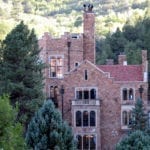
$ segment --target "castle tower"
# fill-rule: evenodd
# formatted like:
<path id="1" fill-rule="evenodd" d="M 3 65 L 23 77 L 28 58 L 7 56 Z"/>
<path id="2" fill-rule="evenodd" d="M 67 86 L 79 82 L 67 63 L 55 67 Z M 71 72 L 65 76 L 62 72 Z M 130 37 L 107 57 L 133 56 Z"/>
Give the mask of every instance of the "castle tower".
<path id="1" fill-rule="evenodd" d="M 83 29 L 84 35 L 83 42 L 83 46 L 84 52 L 83 59 L 86 59 L 90 61 L 95 64 L 95 16 L 92 10 L 93 9 L 93 5 L 89 4 L 89 5 L 84 4 L 84 11 L 83 20 L 84 18 L 83 22 L 84 24 Z"/>

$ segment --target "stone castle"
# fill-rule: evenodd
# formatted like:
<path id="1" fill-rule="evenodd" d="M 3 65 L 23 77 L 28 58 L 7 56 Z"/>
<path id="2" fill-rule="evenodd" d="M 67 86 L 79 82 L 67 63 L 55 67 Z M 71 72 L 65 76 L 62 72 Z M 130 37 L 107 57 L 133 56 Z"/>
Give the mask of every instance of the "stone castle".
<path id="1" fill-rule="evenodd" d="M 46 33 L 44 35 L 39 41 L 39 45 L 42 49 L 40 56 L 43 61 L 48 65 L 48 68 L 43 72 L 45 77 L 45 86 L 44 90 L 47 97 L 52 99 L 56 107 L 62 112 L 62 116 L 72 127 L 74 135 L 78 142 L 78 150 L 109 150 L 114 149 L 116 144 L 126 133 L 129 129 L 128 126 L 130 122 L 131 112 L 137 98 L 141 97 L 144 102 L 145 107 L 150 116 L 147 97 L 148 81 L 147 77 L 148 71 L 147 51 L 143 49 L 141 54 L 142 60 L 142 64 L 138 65 L 128 65 L 127 63 L 126 56 L 122 54 L 118 56 L 118 64 L 113 64 L 114 61 L 108 60 L 106 65 L 97 65 L 95 61 L 95 17 L 92 5 L 84 5 L 83 22 L 83 33 L 77 34 L 66 33 L 59 38 L 53 38 L 50 34 Z"/>

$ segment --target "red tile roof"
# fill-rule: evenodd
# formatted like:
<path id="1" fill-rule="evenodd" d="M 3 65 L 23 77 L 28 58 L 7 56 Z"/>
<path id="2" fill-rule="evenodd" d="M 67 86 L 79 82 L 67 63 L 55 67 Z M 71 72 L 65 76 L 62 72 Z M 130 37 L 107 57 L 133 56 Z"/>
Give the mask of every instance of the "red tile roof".
<path id="1" fill-rule="evenodd" d="M 97 67 L 101 69 L 101 70 L 105 72 L 109 72 L 110 73 L 110 77 L 112 77 L 116 80 L 114 81 L 143 81 L 143 77 L 142 66 L 140 65 L 125 65 L 127 66 L 119 65 L 97 65 Z"/>

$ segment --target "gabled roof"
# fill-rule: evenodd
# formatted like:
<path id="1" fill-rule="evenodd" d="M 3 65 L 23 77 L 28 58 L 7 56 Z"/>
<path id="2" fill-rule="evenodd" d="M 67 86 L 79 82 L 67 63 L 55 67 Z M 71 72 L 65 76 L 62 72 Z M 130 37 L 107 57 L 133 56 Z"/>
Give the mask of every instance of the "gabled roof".
<path id="1" fill-rule="evenodd" d="M 115 81 L 143 81 L 143 78 L 142 65 L 97 65 L 97 67 L 101 69 L 101 70 L 105 72 L 109 72 L 110 73 L 110 77 L 113 77 Z"/>

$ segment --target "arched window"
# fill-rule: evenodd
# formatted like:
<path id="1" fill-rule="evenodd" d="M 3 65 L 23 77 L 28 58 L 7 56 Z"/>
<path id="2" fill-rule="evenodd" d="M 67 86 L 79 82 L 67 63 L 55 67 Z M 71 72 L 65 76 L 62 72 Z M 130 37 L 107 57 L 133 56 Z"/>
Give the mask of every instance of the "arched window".
<path id="1" fill-rule="evenodd" d="M 88 115 L 88 111 L 84 111 L 83 114 L 83 126 L 88 126 L 89 119 L 87 118 L 89 118 Z"/>
<path id="2" fill-rule="evenodd" d="M 83 148 L 84 150 L 88 150 L 89 148 L 89 136 L 88 135 L 84 135 L 83 138 Z"/>
<path id="3" fill-rule="evenodd" d="M 58 108 L 58 93 L 59 95 L 58 87 L 57 86 L 53 87 L 55 86 L 50 86 L 50 98 L 53 102 L 56 108 Z"/>
<path id="4" fill-rule="evenodd" d="M 96 137 L 93 135 L 91 135 L 90 138 L 90 148 L 91 150 L 95 150 L 96 148 Z"/>
<path id="5" fill-rule="evenodd" d="M 77 62 L 75 62 L 75 67 L 78 67 L 79 65 L 79 63 Z"/>
<path id="6" fill-rule="evenodd" d="M 96 116 L 94 111 L 91 111 L 90 114 L 90 126 L 95 126 L 96 122 L 95 124 L 96 118 L 95 116 Z"/>
<path id="7" fill-rule="evenodd" d="M 84 93 L 84 99 L 89 99 L 89 90 L 87 89 L 83 91 Z"/>
<path id="8" fill-rule="evenodd" d="M 82 115 L 80 111 L 77 111 L 76 114 L 76 126 L 82 126 Z"/>
<path id="9" fill-rule="evenodd" d="M 92 99 L 96 99 L 96 89 L 91 89 L 90 92 L 90 98 Z"/>
<path id="10" fill-rule="evenodd" d="M 77 148 L 78 150 L 82 150 L 82 136 L 81 135 L 77 135 L 76 137 L 77 141 Z"/>
<path id="11" fill-rule="evenodd" d="M 52 86 L 50 86 L 50 98 L 54 98 L 54 87 Z"/>
<path id="12" fill-rule="evenodd" d="M 122 119 L 123 125 L 127 125 L 128 123 L 127 111 L 123 111 L 122 117 L 123 121 Z"/>
<path id="13" fill-rule="evenodd" d="M 123 100 L 127 100 L 127 89 L 123 89 Z"/>
<path id="14" fill-rule="evenodd" d="M 129 89 L 129 100 L 133 100 L 134 98 L 133 89 Z"/>
<path id="15" fill-rule="evenodd" d="M 129 111 L 128 114 L 128 124 L 129 126 L 132 122 L 132 111 Z"/>

